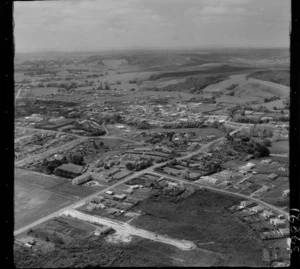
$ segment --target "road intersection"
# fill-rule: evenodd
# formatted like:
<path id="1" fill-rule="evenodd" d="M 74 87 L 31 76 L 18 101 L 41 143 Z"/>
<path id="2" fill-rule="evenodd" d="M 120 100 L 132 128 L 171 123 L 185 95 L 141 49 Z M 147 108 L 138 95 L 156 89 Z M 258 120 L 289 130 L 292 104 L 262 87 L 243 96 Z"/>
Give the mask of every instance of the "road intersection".
<path id="1" fill-rule="evenodd" d="M 67 210 L 72 210 L 77 208 L 82 205 L 91 198 L 98 195 L 102 194 L 110 189 L 112 189 L 118 186 L 144 174 L 153 174 L 162 177 L 170 178 L 170 179 L 202 188 L 221 193 L 253 201 L 266 207 L 278 213 L 283 215 L 288 218 L 289 214 L 281 209 L 258 199 L 253 197 L 237 193 L 234 193 L 226 190 L 204 185 L 200 183 L 191 182 L 180 178 L 167 175 L 161 174 L 155 171 L 158 167 L 166 165 L 168 161 L 162 163 L 156 164 L 143 170 L 136 172 L 135 173 L 96 193 L 90 195 L 84 198 L 79 200 L 72 204 L 62 208 L 26 226 L 14 231 L 14 235 L 16 236 L 24 232 L 29 229 L 34 227 L 60 215 Z M 224 137 L 220 138 L 202 146 L 199 150 L 175 159 L 180 160 L 188 159 L 201 153 L 206 151 L 213 145 L 220 142 L 225 141 Z M 84 141 L 86 138 L 80 138 Z M 239 128 L 240 131 L 244 128 Z M 53 153 L 56 149 L 53 149 Z M 109 139 L 108 135 L 106 138 Z M 47 153 L 49 154 L 49 150 Z"/>

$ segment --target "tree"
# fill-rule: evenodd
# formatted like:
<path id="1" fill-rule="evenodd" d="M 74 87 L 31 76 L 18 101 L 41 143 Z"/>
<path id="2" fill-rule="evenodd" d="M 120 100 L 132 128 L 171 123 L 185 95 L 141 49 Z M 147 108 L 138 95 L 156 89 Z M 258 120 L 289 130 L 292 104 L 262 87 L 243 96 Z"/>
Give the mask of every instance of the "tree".
<path id="1" fill-rule="evenodd" d="M 129 163 L 125 163 L 127 164 L 125 165 L 127 170 L 131 170 L 130 171 L 134 169 L 134 165 L 130 162 L 127 162 Z"/>
<path id="2" fill-rule="evenodd" d="M 265 147 L 271 147 L 272 145 L 271 141 L 269 139 L 265 139 L 263 142 Z"/>
<path id="3" fill-rule="evenodd" d="M 77 165 L 83 165 L 85 164 L 83 156 L 79 154 L 70 153 L 68 156 L 68 158 L 69 162 L 70 162 Z"/>
<path id="4" fill-rule="evenodd" d="M 266 157 L 269 156 L 270 152 L 268 148 L 265 146 L 259 143 L 256 144 L 258 145 L 256 145 L 254 154 L 256 158 L 257 156 L 258 158 L 262 157 Z"/>

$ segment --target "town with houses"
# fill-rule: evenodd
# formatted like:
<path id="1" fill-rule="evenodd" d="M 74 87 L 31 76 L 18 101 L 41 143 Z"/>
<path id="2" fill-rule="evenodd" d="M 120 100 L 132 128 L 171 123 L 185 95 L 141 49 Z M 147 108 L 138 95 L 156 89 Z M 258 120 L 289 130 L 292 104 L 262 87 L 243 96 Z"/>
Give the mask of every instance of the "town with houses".
<path id="1" fill-rule="evenodd" d="M 116 225 L 125 225 L 112 221 L 121 219 L 125 223 L 138 217 L 140 213 L 135 212 L 136 205 L 158 193 L 167 193 L 175 202 L 186 199 L 198 190 L 208 190 L 240 198 L 225 209 L 257 234 L 263 245 L 261 258 L 264 265 L 286 264 L 289 259 L 291 241 L 289 237 L 289 213 L 288 153 L 272 153 L 272 143 L 287 143 L 289 131 L 289 112 L 287 108 L 278 110 L 216 102 L 214 93 L 209 97 L 198 96 L 196 101 L 184 100 L 179 102 L 177 96 L 154 94 L 149 97 L 139 96 L 127 101 L 121 101 L 123 96 L 127 96 L 134 92 L 129 89 L 99 90 L 94 88 L 88 89 L 61 91 L 37 96 L 33 93 L 48 81 L 73 79 L 86 81 L 90 75 L 88 71 L 83 75 L 28 75 L 16 85 L 15 153 L 16 178 L 17 182 L 33 173 L 50 178 L 60 187 L 53 192 L 72 194 L 83 190 L 80 200 L 56 212 L 60 219 L 66 217 L 90 223 L 96 223 L 95 235 L 110 233 Z M 33 235 L 16 240 L 29 248 L 36 248 L 41 243 Z M 16 218 L 17 227 L 16 235 L 22 234 L 31 222 Z M 238 121 L 239 114 L 249 118 L 251 123 Z M 257 145 L 252 147 L 246 144 L 253 137 L 257 139 Z M 191 241 L 186 248 L 194 249 L 196 245 Z M 41 184 L 35 180 L 29 184 Z M 117 96 L 119 101 L 110 101 Z"/>
<path id="2" fill-rule="evenodd" d="M 67 268 L 129 267 L 234 266 L 259 267 L 288 267 L 290 263 L 292 241 L 290 235 L 289 138 L 290 101 L 289 49 L 274 48 L 219 49 L 142 50 L 39 52 L 15 53 L 14 178 L 14 261 L 16 268 Z"/>

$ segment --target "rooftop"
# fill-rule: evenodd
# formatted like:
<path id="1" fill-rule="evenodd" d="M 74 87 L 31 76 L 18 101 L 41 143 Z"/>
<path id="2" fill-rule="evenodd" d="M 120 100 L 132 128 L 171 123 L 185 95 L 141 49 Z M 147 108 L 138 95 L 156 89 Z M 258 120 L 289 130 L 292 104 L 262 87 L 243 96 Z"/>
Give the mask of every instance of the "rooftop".
<path id="1" fill-rule="evenodd" d="M 76 173 L 81 173 L 83 168 L 82 166 L 76 165 L 72 163 L 66 163 L 68 164 L 64 164 L 58 167 L 57 168 L 57 169 L 62 170 L 63 170 Z"/>

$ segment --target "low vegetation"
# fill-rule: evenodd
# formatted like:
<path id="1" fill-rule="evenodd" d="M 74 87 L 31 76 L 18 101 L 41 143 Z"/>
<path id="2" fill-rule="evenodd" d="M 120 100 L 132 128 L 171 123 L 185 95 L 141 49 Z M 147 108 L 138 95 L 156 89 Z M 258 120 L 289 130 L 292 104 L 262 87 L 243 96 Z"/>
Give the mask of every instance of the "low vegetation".
<path id="1" fill-rule="evenodd" d="M 253 78 L 262 80 L 269 81 L 287 86 L 290 86 L 290 71 L 285 69 L 281 69 L 283 70 L 271 70 L 259 71 L 252 73 L 246 77 L 250 78 Z"/>

